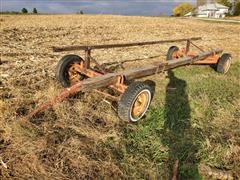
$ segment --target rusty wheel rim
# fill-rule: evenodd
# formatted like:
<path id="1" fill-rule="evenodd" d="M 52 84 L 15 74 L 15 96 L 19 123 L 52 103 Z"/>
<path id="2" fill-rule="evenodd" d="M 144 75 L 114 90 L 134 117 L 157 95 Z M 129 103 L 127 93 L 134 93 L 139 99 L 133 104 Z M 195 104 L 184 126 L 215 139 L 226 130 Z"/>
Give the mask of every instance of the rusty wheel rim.
<path id="1" fill-rule="evenodd" d="M 67 73 L 70 84 L 73 85 L 80 81 L 81 77 L 82 77 L 80 73 L 75 69 L 74 64 L 71 64 L 69 67 L 68 72 Z"/>
<path id="2" fill-rule="evenodd" d="M 140 92 L 137 96 L 132 106 L 131 114 L 132 118 L 136 120 L 136 121 L 142 117 L 145 113 L 150 103 L 151 96 L 149 91 L 145 90 L 141 92 Z"/>
<path id="3" fill-rule="evenodd" d="M 172 59 L 178 59 L 179 58 L 178 51 L 175 51 L 172 55 Z"/>

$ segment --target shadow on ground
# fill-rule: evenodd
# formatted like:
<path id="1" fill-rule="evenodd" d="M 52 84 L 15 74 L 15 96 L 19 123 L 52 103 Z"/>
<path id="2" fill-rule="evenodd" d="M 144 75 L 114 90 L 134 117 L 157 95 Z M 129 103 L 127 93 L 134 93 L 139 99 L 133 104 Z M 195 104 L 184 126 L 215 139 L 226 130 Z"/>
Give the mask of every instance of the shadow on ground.
<path id="1" fill-rule="evenodd" d="M 199 160 L 197 159 L 196 154 L 199 148 L 196 142 L 194 142 L 195 134 L 194 130 L 191 125 L 191 118 L 190 111 L 191 111 L 188 98 L 188 94 L 186 89 L 187 85 L 186 81 L 180 79 L 175 76 L 173 71 L 169 71 L 168 74 L 169 82 L 166 88 L 165 110 L 164 113 L 164 130 L 162 134 L 162 140 L 164 145 L 168 147 L 169 151 L 169 157 L 168 161 L 170 177 L 174 176 L 174 167 L 179 160 L 178 166 L 178 170 L 176 179 L 201 179 L 198 171 L 198 164 Z"/>

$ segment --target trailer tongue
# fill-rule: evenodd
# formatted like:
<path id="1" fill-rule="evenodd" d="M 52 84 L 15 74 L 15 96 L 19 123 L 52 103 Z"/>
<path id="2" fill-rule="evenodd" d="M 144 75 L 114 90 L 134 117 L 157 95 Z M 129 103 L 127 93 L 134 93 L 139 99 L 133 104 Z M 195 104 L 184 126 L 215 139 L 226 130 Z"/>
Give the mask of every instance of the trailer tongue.
<path id="1" fill-rule="evenodd" d="M 224 54 L 220 56 L 223 50 L 216 50 L 205 52 L 202 51 L 203 50 L 191 42 L 202 38 L 191 38 L 189 39 L 184 39 L 157 41 L 122 44 L 101 45 L 83 46 L 74 46 L 58 48 L 56 47 L 53 48 L 55 52 L 77 50 L 85 50 L 85 60 L 76 55 L 66 55 L 58 62 L 56 76 L 59 81 L 65 89 L 62 93 L 51 100 L 43 104 L 29 114 L 28 114 L 27 118 L 31 118 L 40 112 L 46 110 L 70 96 L 82 91 L 94 90 L 113 101 L 118 101 L 118 114 L 121 119 L 132 122 L 136 122 L 142 118 L 146 112 L 152 99 L 152 95 L 154 90 L 152 86 L 144 82 L 135 82 L 128 85 L 129 81 L 157 74 L 182 66 L 194 64 L 217 64 L 217 70 L 222 73 L 226 73 L 229 69 L 231 57 L 229 54 Z M 167 54 L 167 61 L 163 63 L 157 63 L 141 68 L 127 70 L 115 73 L 106 73 L 105 69 L 93 58 L 91 56 L 91 51 L 95 49 L 117 48 L 122 47 L 151 45 L 176 42 L 180 42 L 183 41 L 187 41 L 186 47 L 180 50 L 178 47 L 174 46 L 170 47 Z M 192 44 L 201 50 L 201 51 L 198 55 L 190 51 L 190 45 Z M 103 88 L 112 89 L 115 93 L 104 92 L 99 89 Z M 94 70 L 90 65 L 91 60 L 95 63 L 99 70 Z"/>

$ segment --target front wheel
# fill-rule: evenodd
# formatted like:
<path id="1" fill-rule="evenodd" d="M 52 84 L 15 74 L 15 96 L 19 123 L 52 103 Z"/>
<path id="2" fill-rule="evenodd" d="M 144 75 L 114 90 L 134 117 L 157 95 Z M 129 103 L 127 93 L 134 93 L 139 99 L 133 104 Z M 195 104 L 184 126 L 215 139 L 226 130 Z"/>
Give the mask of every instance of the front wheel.
<path id="1" fill-rule="evenodd" d="M 130 84 L 122 96 L 118 104 L 118 114 L 121 119 L 127 121 L 132 122 L 136 122 L 140 120 L 145 114 L 146 113 L 151 102 L 154 90 L 150 85 L 142 82 L 135 82 L 131 84 Z"/>
<path id="2" fill-rule="evenodd" d="M 79 81 L 83 80 L 85 77 L 85 76 L 75 70 L 73 65 L 75 64 L 79 64 L 83 61 L 85 61 L 82 58 L 76 55 L 66 55 L 58 62 L 56 70 L 56 77 L 59 82 L 60 82 L 63 87 L 68 87 L 78 82 Z"/>
<path id="3" fill-rule="evenodd" d="M 171 46 L 168 50 L 166 58 L 167 61 L 179 58 L 178 55 L 179 48 L 176 46 Z"/>

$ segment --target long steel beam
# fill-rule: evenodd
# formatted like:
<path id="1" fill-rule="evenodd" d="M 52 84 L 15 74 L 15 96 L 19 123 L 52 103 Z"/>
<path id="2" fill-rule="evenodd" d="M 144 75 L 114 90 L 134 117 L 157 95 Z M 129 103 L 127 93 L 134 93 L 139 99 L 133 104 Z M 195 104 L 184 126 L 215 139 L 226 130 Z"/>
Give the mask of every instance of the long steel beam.
<path id="1" fill-rule="evenodd" d="M 173 69 L 181 66 L 193 64 L 195 62 L 203 60 L 207 58 L 216 54 L 222 53 L 223 50 L 212 50 L 214 51 L 204 52 L 199 54 L 193 57 L 185 57 L 173 60 L 167 61 L 169 62 L 155 64 L 147 66 L 142 68 L 138 68 L 130 70 L 127 70 L 115 73 L 107 73 L 107 74 L 96 77 L 90 78 L 86 80 L 81 83 L 81 91 L 82 91 L 104 87 L 117 83 L 118 77 L 122 76 L 128 81 L 135 79 L 137 79 L 149 76 Z"/>
<path id="2" fill-rule="evenodd" d="M 86 50 L 101 49 L 115 48 L 126 47 L 138 46 L 151 45 L 157 44 L 170 43 L 175 42 L 192 41 L 200 40 L 203 38 L 199 37 L 194 37 L 192 38 L 182 39 L 168 40 L 152 41 L 144 42 L 128 43 L 116 44 L 98 45 L 93 45 L 75 46 L 57 47 L 53 47 L 53 51 L 55 52 L 70 51 L 79 50 L 83 50 L 88 51 Z"/>

